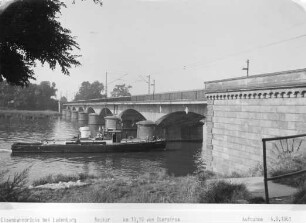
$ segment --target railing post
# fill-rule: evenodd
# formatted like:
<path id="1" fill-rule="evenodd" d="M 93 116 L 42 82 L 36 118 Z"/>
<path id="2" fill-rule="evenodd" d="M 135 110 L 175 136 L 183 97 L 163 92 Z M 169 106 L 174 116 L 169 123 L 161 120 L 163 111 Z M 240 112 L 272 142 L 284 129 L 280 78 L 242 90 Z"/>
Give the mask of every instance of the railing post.
<path id="1" fill-rule="evenodd" d="M 263 145 L 263 159 L 264 175 L 264 179 L 265 195 L 266 203 L 269 204 L 269 195 L 268 186 L 267 171 L 267 167 L 266 152 L 266 140 L 264 139 L 262 139 Z"/>

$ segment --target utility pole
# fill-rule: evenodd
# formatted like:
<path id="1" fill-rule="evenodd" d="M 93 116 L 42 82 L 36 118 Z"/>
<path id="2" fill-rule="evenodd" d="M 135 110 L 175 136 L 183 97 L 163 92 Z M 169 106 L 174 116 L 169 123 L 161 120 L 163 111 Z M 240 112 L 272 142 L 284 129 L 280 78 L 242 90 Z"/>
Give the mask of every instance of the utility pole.
<path id="1" fill-rule="evenodd" d="M 147 81 L 148 85 L 148 94 L 150 94 L 150 90 L 151 84 L 150 75 L 146 76 L 148 77 L 148 83 Z"/>
<path id="2" fill-rule="evenodd" d="M 107 75 L 108 75 L 106 70 L 106 74 L 105 85 L 105 93 L 106 99 L 108 96 L 108 86 Z"/>
<path id="3" fill-rule="evenodd" d="M 153 86 L 153 96 L 155 93 L 155 80 L 153 80 L 153 84 L 150 85 Z"/>
<path id="4" fill-rule="evenodd" d="M 242 69 L 242 70 L 246 70 L 247 72 L 247 78 L 249 75 L 249 59 L 245 62 L 247 63 L 247 67 Z"/>

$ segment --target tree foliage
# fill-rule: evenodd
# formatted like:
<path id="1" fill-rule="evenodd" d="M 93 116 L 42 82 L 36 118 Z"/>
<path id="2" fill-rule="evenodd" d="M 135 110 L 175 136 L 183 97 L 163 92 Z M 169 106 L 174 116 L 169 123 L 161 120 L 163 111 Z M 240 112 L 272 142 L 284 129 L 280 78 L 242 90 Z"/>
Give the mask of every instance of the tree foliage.
<path id="1" fill-rule="evenodd" d="M 79 90 L 74 99 L 75 101 L 80 100 L 85 100 L 98 98 L 105 97 L 102 95 L 102 91 L 104 90 L 104 85 L 98 81 L 96 81 L 91 84 L 90 82 L 86 81 L 87 82 L 82 82 L 81 86 L 79 89 Z"/>
<path id="2" fill-rule="evenodd" d="M 42 81 L 39 85 L 35 84 L 29 84 L 27 88 L 23 88 L 19 86 L 11 86 L 6 82 L 0 83 L 0 107 L 6 107 L 18 109 L 31 110 L 57 110 L 57 101 L 53 98 L 56 94 L 57 89 L 56 88 L 55 83 L 51 83 L 47 81 Z"/>
<path id="3" fill-rule="evenodd" d="M 131 92 L 130 94 L 129 90 L 131 88 L 133 87 L 129 85 L 127 86 L 124 84 L 120 84 L 122 85 L 116 85 L 111 93 L 111 96 L 114 97 L 127 96 L 131 96 Z"/>
<path id="4" fill-rule="evenodd" d="M 79 49 L 79 45 L 71 35 L 71 31 L 63 27 L 59 21 L 57 20 L 60 14 L 61 9 L 66 6 L 63 1 L 55 0 L 14 0 L 0 8 L 0 82 L 5 80 L 10 84 L 24 86 L 29 84 L 31 80 L 35 79 L 33 68 L 39 60 L 43 64 L 47 63 L 51 69 L 55 69 L 57 65 L 61 68 L 62 73 L 69 75 L 69 69 L 73 66 L 77 66 L 81 63 L 77 60 L 78 56 L 71 53 L 75 49 Z M 102 4 L 101 0 L 92 0 L 96 3 Z"/>
<path id="5" fill-rule="evenodd" d="M 64 96 L 63 96 L 60 98 L 60 102 L 63 103 L 67 103 L 68 101 L 68 99 Z"/>

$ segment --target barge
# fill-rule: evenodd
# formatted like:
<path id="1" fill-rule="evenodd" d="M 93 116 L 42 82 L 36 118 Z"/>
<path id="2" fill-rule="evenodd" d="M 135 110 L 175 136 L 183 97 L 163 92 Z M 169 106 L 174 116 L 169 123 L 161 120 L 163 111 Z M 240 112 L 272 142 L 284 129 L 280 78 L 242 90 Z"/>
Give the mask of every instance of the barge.
<path id="1" fill-rule="evenodd" d="M 144 141 L 130 141 L 115 143 L 108 143 L 102 140 L 81 140 L 77 142 L 70 141 L 68 142 L 48 142 L 26 143 L 21 142 L 19 143 L 14 143 L 11 148 L 12 154 L 33 153 L 37 154 L 38 153 L 98 153 L 131 152 L 141 152 L 159 150 L 164 150 L 166 146 L 166 140 Z"/>

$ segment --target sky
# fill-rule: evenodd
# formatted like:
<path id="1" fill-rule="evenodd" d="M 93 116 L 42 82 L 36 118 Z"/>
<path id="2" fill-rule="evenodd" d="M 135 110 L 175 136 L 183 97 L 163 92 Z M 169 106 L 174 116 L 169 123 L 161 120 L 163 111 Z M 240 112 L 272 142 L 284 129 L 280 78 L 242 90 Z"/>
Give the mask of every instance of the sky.
<path id="1" fill-rule="evenodd" d="M 163 92 L 198 89 L 204 88 L 204 82 L 214 80 L 245 76 L 247 72 L 241 69 L 246 66 L 246 60 L 250 59 L 250 75 L 306 68 L 306 23 L 305 0 L 127 0 L 105 0 L 102 7 L 96 5 L 90 0 L 83 2 L 77 0 L 75 5 L 66 0 L 67 8 L 63 10 L 59 19 L 64 27 L 69 28 L 82 49 L 72 52 L 83 56 L 79 59 L 83 65 L 70 70 L 70 76 L 66 76 L 58 69 L 51 71 L 47 64 L 43 67 L 39 66 L 35 68 L 37 83 L 47 80 L 56 83 L 58 96 L 68 96 L 69 101 L 73 98 L 83 81 L 93 82 L 97 80 L 105 84 L 105 74 L 108 73 L 108 95 L 116 84 L 127 84 L 132 86 L 131 94 L 144 94 L 148 93 L 147 75 L 156 82 L 155 93 Z"/>

